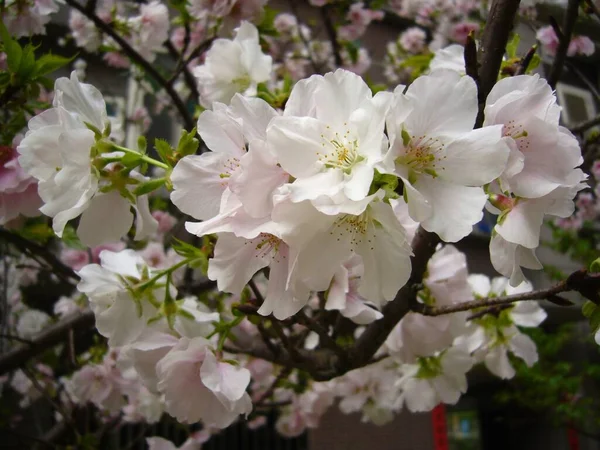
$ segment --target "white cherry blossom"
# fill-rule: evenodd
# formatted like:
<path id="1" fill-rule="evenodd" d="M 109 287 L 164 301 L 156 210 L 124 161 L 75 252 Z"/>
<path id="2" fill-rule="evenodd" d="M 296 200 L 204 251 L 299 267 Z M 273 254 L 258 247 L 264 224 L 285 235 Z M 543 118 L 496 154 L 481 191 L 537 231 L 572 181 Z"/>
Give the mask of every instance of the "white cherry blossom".
<path id="1" fill-rule="evenodd" d="M 255 96 L 258 83 L 269 81 L 272 65 L 272 58 L 262 52 L 259 42 L 258 32 L 255 26 L 245 20 L 236 31 L 236 37 L 232 40 L 222 38 L 215 40 L 207 54 L 204 64 L 195 68 L 193 72 L 198 81 L 201 105 L 208 109 L 212 108 L 213 102 L 218 102 L 228 104 L 234 95 L 239 92 L 247 96 Z"/>
<path id="2" fill-rule="evenodd" d="M 502 126 L 492 126 L 473 130 L 478 108 L 476 83 L 469 77 L 462 77 L 456 72 L 448 70 L 438 70 L 427 76 L 420 77 L 411 84 L 404 95 L 400 89 L 396 91 L 387 121 L 387 129 L 390 136 L 390 150 L 386 159 L 395 164 L 395 173 L 401 178 L 411 217 L 420 223 L 425 230 L 437 233 L 445 242 L 456 242 L 470 233 L 473 225 L 480 221 L 483 215 L 482 211 L 486 201 L 486 196 L 481 186 L 494 180 L 504 171 L 509 151 L 507 146 L 501 139 Z"/>

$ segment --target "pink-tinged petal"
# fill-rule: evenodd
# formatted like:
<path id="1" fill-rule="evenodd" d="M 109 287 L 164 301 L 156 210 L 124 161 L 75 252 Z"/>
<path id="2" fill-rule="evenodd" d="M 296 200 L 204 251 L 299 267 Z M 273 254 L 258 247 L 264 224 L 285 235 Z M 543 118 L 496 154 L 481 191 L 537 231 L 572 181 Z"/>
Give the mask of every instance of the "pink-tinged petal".
<path id="1" fill-rule="evenodd" d="M 239 160 L 226 154 L 214 153 L 205 153 L 201 155 L 186 156 L 178 162 L 171 175 L 171 179 L 174 189 L 171 194 L 171 201 L 183 212 L 201 220 L 207 220 L 217 215 L 223 194 L 228 185 L 228 179 L 234 171 L 238 170 Z"/>
<path id="2" fill-rule="evenodd" d="M 252 240 L 237 237 L 228 233 L 223 233 L 218 236 L 213 258 L 209 260 L 208 277 L 212 280 L 216 280 L 220 291 L 229 292 L 233 294 L 239 294 L 248 282 L 257 271 L 267 266 L 271 261 L 272 257 L 270 240 L 276 238 L 267 236 L 259 236 Z"/>

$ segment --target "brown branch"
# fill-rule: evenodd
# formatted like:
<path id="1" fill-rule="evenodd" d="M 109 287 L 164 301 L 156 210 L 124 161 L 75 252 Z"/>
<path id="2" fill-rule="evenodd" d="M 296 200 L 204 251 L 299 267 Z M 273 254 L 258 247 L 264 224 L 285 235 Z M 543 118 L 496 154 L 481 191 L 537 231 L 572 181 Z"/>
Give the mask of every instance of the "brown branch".
<path id="1" fill-rule="evenodd" d="M 346 351 L 338 345 L 329 334 L 326 328 L 325 328 L 317 321 L 309 317 L 301 309 L 293 318 L 297 320 L 297 322 L 314 332 L 319 336 L 320 344 L 325 347 L 329 348 L 335 352 L 341 360 L 345 360 L 347 357 Z"/>
<path id="2" fill-rule="evenodd" d="M 308 58 L 312 66 L 315 73 L 320 73 L 320 69 L 314 60 L 311 51 L 310 44 L 306 38 L 303 33 L 297 8 L 297 0 L 288 0 L 288 4 L 290 9 L 292 13 L 296 18 L 296 26 L 300 40 L 301 40 L 307 52 Z"/>
<path id="3" fill-rule="evenodd" d="M 257 407 L 263 405 L 265 401 L 271 397 L 281 381 L 286 378 L 292 373 L 292 369 L 288 367 L 283 367 L 280 371 L 276 378 L 266 391 L 258 398 L 256 402 L 254 402 L 254 406 Z"/>
<path id="4" fill-rule="evenodd" d="M 583 122 L 571 128 L 570 129 L 571 132 L 575 134 L 583 133 L 589 129 L 597 125 L 600 125 L 600 114 L 592 119 L 589 120 L 585 122 Z"/>
<path id="5" fill-rule="evenodd" d="M 600 19 L 600 9 L 595 5 L 594 0 L 584 0 L 586 12 L 591 15 L 595 15 L 597 19 Z"/>
<path id="6" fill-rule="evenodd" d="M 175 82 L 180 74 L 183 73 L 186 84 L 190 90 L 195 100 L 199 98 L 199 94 L 196 81 L 189 68 L 185 63 L 183 59 L 183 53 L 179 54 L 169 39 L 164 44 L 167 50 L 173 59 L 178 60 L 177 65 L 174 72 L 171 76 L 167 81 L 168 84 L 172 86 Z"/>
<path id="7" fill-rule="evenodd" d="M 483 35 L 479 58 L 480 62 L 478 99 L 479 103 L 479 112 L 476 123 L 476 128 L 481 127 L 484 119 L 483 112 L 485 101 L 494 84 L 496 83 L 510 33 L 513 27 L 513 23 L 519 7 L 520 0 L 493 0 Z"/>
<path id="8" fill-rule="evenodd" d="M 187 131 L 191 131 L 194 127 L 194 123 L 184 102 L 172 86 L 168 84 L 166 79 L 159 73 L 155 67 L 144 58 L 121 36 L 108 24 L 101 20 L 93 11 L 89 11 L 75 0 L 65 0 L 68 5 L 77 10 L 93 22 L 96 27 L 111 37 L 122 49 L 125 54 L 132 60 L 139 65 L 168 93 L 181 116 L 184 122 Z"/>
<path id="9" fill-rule="evenodd" d="M 78 435 L 77 429 L 74 423 L 73 423 L 71 415 L 65 410 L 61 404 L 53 399 L 50 394 L 39 382 L 32 371 L 27 367 L 23 366 L 22 369 L 23 372 L 36 389 L 62 417 L 64 422 L 67 423 L 75 435 Z"/>
<path id="10" fill-rule="evenodd" d="M 30 359 L 66 340 L 71 330 L 77 331 L 91 328 L 94 324 L 94 315 L 92 311 L 88 311 L 81 313 L 75 313 L 47 328 L 34 337 L 29 344 L 25 344 L 17 347 L 1 355 L 0 356 L 0 375 L 13 370 L 23 365 Z"/>
<path id="11" fill-rule="evenodd" d="M 460 303 L 452 305 L 432 307 L 422 304 L 418 304 L 414 306 L 413 311 L 428 316 L 438 316 L 463 311 L 467 311 L 480 308 L 489 308 L 512 304 L 518 301 L 526 301 L 533 300 L 538 301 L 550 298 L 560 293 L 579 289 L 572 281 L 572 276 L 550 288 L 516 294 L 497 297 L 488 297 Z M 581 272 L 575 272 L 576 274 Z"/>
<path id="12" fill-rule="evenodd" d="M 561 35 L 559 35 L 559 44 L 547 80 L 550 86 L 554 89 L 561 75 L 567 56 L 568 49 L 578 15 L 580 0 L 569 0 L 561 31 Z"/>
<path id="13" fill-rule="evenodd" d="M 61 261 L 50 251 L 47 248 L 28 240 L 17 234 L 12 233 L 5 229 L 0 227 L 0 239 L 4 240 L 18 248 L 22 252 L 34 259 L 39 263 L 45 263 L 49 265 L 53 273 L 65 281 L 70 283 L 74 281 L 79 281 L 79 277 L 74 270 Z"/>
<path id="14" fill-rule="evenodd" d="M 330 16 L 331 9 L 329 4 L 321 8 L 321 14 L 325 27 L 328 37 L 331 43 L 336 65 L 338 67 L 342 67 L 343 61 L 341 55 L 341 48 L 338 40 L 337 39 L 337 34 L 334 25 Z"/>
<path id="15" fill-rule="evenodd" d="M 521 75 L 525 74 L 537 50 L 537 45 L 533 45 L 530 49 L 526 54 L 521 60 L 518 68 L 515 74 L 516 75 Z"/>
<path id="16" fill-rule="evenodd" d="M 367 364 L 385 341 L 387 337 L 396 325 L 411 309 L 412 304 L 416 302 L 417 290 L 414 286 L 421 283 L 426 270 L 428 261 L 435 252 L 435 248 L 440 240 L 438 236 L 419 228 L 412 244 L 414 255 L 411 259 L 412 270 L 409 282 L 399 291 L 394 300 L 390 302 L 382 309 L 383 317 L 369 325 L 359 338 L 351 352 L 351 368 L 358 368 Z"/>

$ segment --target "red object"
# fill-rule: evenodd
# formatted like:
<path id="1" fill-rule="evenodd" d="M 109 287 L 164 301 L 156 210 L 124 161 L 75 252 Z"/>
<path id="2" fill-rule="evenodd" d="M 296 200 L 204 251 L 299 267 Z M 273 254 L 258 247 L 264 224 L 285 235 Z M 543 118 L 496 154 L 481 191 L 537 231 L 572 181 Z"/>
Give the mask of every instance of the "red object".
<path id="1" fill-rule="evenodd" d="M 579 442 L 579 438 L 578 434 L 576 430 L 570 427 L 567 430 L 569 446 L 569 450 L 579 450 L 580 448 Z"/>
<path id="2" fill-rule="evenodd" d="M 440 404 L 431 411 L 432 419 L 434 442 L 434 450 L 448 450 L 449 448 L 447 431 L 446 416 L 446 410 L 444 404 Z M 570 450 L 574 450 L 572 447 Z M 578 450 L 578 447 L 575 449 Z"/>

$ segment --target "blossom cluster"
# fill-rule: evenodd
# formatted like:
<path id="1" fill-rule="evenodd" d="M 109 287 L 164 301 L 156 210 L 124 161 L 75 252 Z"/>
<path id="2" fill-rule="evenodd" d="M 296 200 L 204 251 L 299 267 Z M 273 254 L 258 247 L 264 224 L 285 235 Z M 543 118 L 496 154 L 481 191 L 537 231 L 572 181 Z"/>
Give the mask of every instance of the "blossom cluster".
<path id="1" fill-rule="evenodd" d="M 78 63 L 69 78 L 57 78 L 51 107 L 30 118 L 25 135 L 0 148 L 0 224 L 16 228 L 41 212 L 35 223 L 52 223 L 58 258 L 79 282 L 49 309 L 29 305 L 23 290 L 43 275 L 53 283 L 63 281 L 41 260 L 23 256 L 2 259 L 9 312 L 6 327 L 17 339 L 28 341 L 61 319 L 93 313 L 97 332 L 105 339 L 77 358 L 82 366 L 57 380 L 51 367 L 41 363 L 0 380 L 20 395 L 23 408 L 39 399 L 40 387 L 70 412 L 78 405 L 92 404 L 105 420 L 121 416 L 125 422 L 157 423 L 165 412 L 183 423 L 203 425 L 181 448 L 193 449 L 243 416 L 250 428 L 265 425 L 264 404 L 283 405 L 275 428 L 289 438 L 318 426 L 322 415 L 337 402 L 342 413 L 361 413 L 364 420 L 383 425 L 401 410 L 429 411 L 440 403 L 455 404 L 467 389 L 467 373 L 478 363 L 503 380 L 515 377 L 514 357 L 531 367 L 538 359 L 536 347 L 524 328 L 537 327 L 547 315 L 536 302 L 525 301 L 499 307 L 470 309 L 466 302 L 532 291 L 522 269 L 542 269 L 536 254 L 544 221 L 550 218 L 572 228 L 597 216 L 596 194 L 579 193 L 587 187 L 579 141 L 560 123 L 560 107 L 551 86 L 538 75 L 502 76 L 481 105 L 476 81 L 465 73 L 463 44 L 478 33 L 488 11 L 478 1 L 390 1 L 389 10 L 416 22 L 388 44 L 383 69 L 392 88 L 370 85 L 361 77 L 372 65 L 368 50 L 356 44 L 385 13 L 358 1 L 348 6 L 333 25 L 333 36 L 323 37 L 292 13 L 279 13 L 265 26 L 266 0 L 191 0 L 178 6 L 179 17 L 159 0 L 140 3 L 99 0 L 93 14 L 123 35 L 123 43 L 99 30 L 86 12 L 71 8 L 69 23 L 77 47 L 104 54 L 106 64 L 130 71 L 130 100 L 121 122 L 110 116 L 102 92 L 83 80 L 85 63 Z M 305 371 L 280 366 L 243 351 L 243 342 L 293 341 L 303 352 L 318 351 L 330 345 L 332 323 L 320 328 L 320 317 L 336 317 L 352 329 L 339 340 L 356 342 L 368 326 L 382 320 L 386 307 L 410 281 L 417 304 L 401 318 L 374 356 L 376 362 L 323 382 L 309 380 Z M 197 101 L 196 115 L 178 143 L 157 139 L 150 151 L 144 135 L 152 120 L 144 97 L 155 92 L 155 111 L 173 108 L 173 93 L 154 88 L 128 59 L 125 44 L 148 63 L 158 63 L 161 52 L 179 52 L 175 75 L 165 83 L 183 103 Z M 452 245 L 470 235 L 486 211 L 496 216 L 489 247 L 491 263 L 502 278 L 469 273 L 466 255 Z M 18 10 L 8 1 L 4 19 L 14 36 L 42 33 L 47 18 L 63 1 L 35 1 Z M 434 236 L 439 243 L 423 274 L 411 279 L 420 240 Z M 587 38 L 575 38 L 568 55 L 591 55 L 595 48 Z M 173 444 L 157 436 L 146 441 L 151 449 L 175 449 Z M 557 47 L 548 29 L 537 32 L 548 53 Z M 339 5 L 334 1 L 311 0 L 326 16 Z M 523 2 L 522 14 L 530 14 L 534 2 Z M 427 315 L 438 308 L 460 312 Z M 600 176 L 596 163 L 592 170 L 596 181 Z"/>

